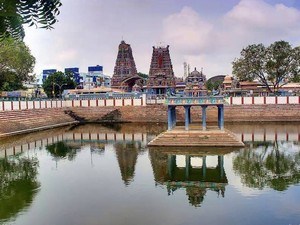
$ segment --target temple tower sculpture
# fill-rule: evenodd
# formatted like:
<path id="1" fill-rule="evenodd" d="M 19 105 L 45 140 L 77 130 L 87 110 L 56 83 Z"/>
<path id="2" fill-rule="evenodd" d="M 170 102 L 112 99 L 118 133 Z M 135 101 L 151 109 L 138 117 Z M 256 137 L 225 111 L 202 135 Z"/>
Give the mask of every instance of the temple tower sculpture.
<path id="1" fill-rule="evenodd" d="M 197 71 L 196 67 L 193 72 L 189 73 L 186 79 L 185 80 L 186 84 L 185 93 L 189 96 L 199 97 L 200 96 L 207 95 L 207 90 L 205 86 L 206 82 L 206 77 L 203 73 L 201 68 L 201 72 Z"/>
<path id="2" fill-rule="evenodd" d="M 123 39 L 120 44 L 118 49 L 118 53 L 115 66 L 114 69 L 114 73 L 112 77 L 111 83 L 111 87 L 114 88 L 121 89 L 124 91 L 131 91 L 132 86 L 134 86 L 136 79 L 130 79 L 133 77 L 137 77 L 137 71 L 135 63 L 132 52 L 132 49 L 130 45 L 126 43 Z"/>
<path id="3" fill-rule="evenodd" d="M 151 62 L 149 74 L 149 78 L 146 85 L 148 94 L 149 93 L 156 94 L 165 94 L 169 92 L 173 92 L 175 88 L 175 78 L 169 51 L 169 45 L 166 47 L 153 47 L 152 59 Z"/>

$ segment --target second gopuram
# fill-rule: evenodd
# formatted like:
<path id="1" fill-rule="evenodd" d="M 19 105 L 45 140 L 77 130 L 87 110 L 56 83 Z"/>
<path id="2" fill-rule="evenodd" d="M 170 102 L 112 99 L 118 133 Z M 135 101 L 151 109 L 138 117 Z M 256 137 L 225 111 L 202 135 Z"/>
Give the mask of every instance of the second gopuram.
<path id="1" fill-rule="evenodd" d="M 149 77 L 146 84 L 146 89 L 147 93 L 152 94 L 165 94 L 174 92 L 176 84 L 175 83 L 175 78 L 172 64 L 169 51 L 169 45 L 165 47 L 160 46 L 158 47 L 154 47 L 153 45 L 153 50 L 150 68 L 149 75 Z"/>

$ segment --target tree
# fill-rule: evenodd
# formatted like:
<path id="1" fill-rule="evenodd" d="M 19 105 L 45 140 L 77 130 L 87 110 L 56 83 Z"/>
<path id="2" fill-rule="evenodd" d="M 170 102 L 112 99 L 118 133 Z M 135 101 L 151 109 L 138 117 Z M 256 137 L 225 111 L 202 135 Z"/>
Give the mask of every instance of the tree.
<path id="1" fill-rule="evenodd" d="M 46 146 L 46 150 L 57 160 L 62 159 L 66 159 L 66 158 L 71 161 L 75 159 L 77 154 L 78 149 L 68 145 L 64 142 L 60 141 L 60 142 Z"/>
<path id="2" fill-rule="evenodd" d="M 208 80 L 205 85 L 206 85 L 206 88 L 211 91 L 216 90 L 217 90 L 222 83 L 222 81 L 217 81 L 213 82 L 210 80 Z"/>
<path id="3" fill-rule="evenodd" d="M 241 51 L 241 57 L 233 61 L 233 74 L 237 76 L 241 81 L 252 81 L 256 79 L 266 86 L 270 92 L 278 91 L 278 88 L 287 82 L 299 77 L 299 59 L 300 61 L 299 52 L 299 48 L 292 48 L 288 42 L 282 41 L 277 41 L 272 44 L 267 48 L 262 44 L 256 44 L 250 45 Z"/>
<path id="4" fill-rule="evenodd" d="M 148 79 L 149 75 L 147 74 L 141 73 L 143 72 L 139 72 L 136 74 L 144 79 Z"/>
<path id="5" fill-rule="evenodd" d="M 16 155 L 18 156 L 1 158 L 0 161 L 0 203 L 0 222 L 6 221 L 15 217 L 18 213 L 22 211 L 32 203 L 35 196 L 39 190 L 40 184 L 37 179 L 38 169 L 38 162 L 37 158 L 33 157 L 29 157 L 22 155 Z"/>
<path id="6" fill-rule="evenodd" d="M 236 173 L 240 175 L 243 183 L 248 187 L 262 189 L 266 187 L 272 188 L 275 190 L 282 191 L 287 189 L 290 185 L 294 184 L 298 184 L 300 180 L 300 174 L 299 170 L 300 162 L 300 154 L 287 150 L 287 146 L 282 143 L 278 142 L 274 142 L 273 144 L 269 143 L 263 143 L 258 145 L 256 149 L 247 149 L 240 151 L 238 155 L 234 158 L 233 163 L 233 168 Z"/>
<path id="7" fill-rule="evenodd" d="M 29 26 L 35 26 L 40 28 L 51 29 L 53 24 L 57 21 L 56 16 L 58 16 L 60 12 L 58 8 L 62 5 L 60 0 L 0 0 L 0 37 L 4 37 L 11 36 L 18 39 L 23 39 L 25 35 L 23 27 L 23 24 L 29 24 Z"/>
<path id="8" fill-rule="evenodd" d="M 65 74 L 62 72 L 59 71 L 49 75 L 44 82 L 42 86 L 45 92 L 49 98 L 60 97 L 64 89 L 73 89 L 76 87 L 76 83 L 73 79 L 73 75 L 71 73 L 67 73 Z"/>
<path id="9" fill-rule="evenodd" d="M 32 56 L 30 51 L 23 41 L 13 39 L 8 37 L 3 39 L 0 43 L 0 90 L 4 91 L 8 91 L 20 89 L 24 86 L 21 84 L 25 81 L 32 81 L 33 77 L 31 74 L 33 70 L 35 63 L 35 58 Z"/>

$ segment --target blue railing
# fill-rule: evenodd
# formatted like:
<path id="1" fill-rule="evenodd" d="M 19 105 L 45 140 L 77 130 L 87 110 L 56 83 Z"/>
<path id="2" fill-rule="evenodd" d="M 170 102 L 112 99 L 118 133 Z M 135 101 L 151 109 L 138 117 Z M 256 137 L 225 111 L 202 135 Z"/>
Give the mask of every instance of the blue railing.
<path id="1" fill-rule="evenodd" d="M 203 96 L 201 97 L 170 97 L 166 98 L 164 104 L 169 105 L 220 105 L 225 103 L 224 97 L 222 96 Z"/>

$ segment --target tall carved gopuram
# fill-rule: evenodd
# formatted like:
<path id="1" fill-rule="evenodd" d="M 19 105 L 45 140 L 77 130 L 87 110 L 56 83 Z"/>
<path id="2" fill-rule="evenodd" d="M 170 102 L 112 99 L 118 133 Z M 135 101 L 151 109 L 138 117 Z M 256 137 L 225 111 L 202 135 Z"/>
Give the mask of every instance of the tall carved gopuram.
<path id="1" fill-rule="evenodd" d="M 154 47 L 153 45 L 153 50 L 152 57 L 149 74 L 149 78 L 147 82 L 146 88 L 148 93 L 157 94 L 165 94 L 169 91 L 173 91 L 175 87 L 175 78 L 169 51 L 169 45 L 166 47 Z"/>
<path id="2" fill-rule="evenodd" d="M 112 77 L 111 83 L 111 87 L 113 88 L 120 89 L 123 91 L 131 91 L 132 88 L 138 79 L 140 79 L 141 78 L 137 76 L 137 71 L 133 55 L 131 45 L 127 44 L 123 39 L 120 44 L 118 49 L 118 53 L 114 69 L 114 73 Z"/>

